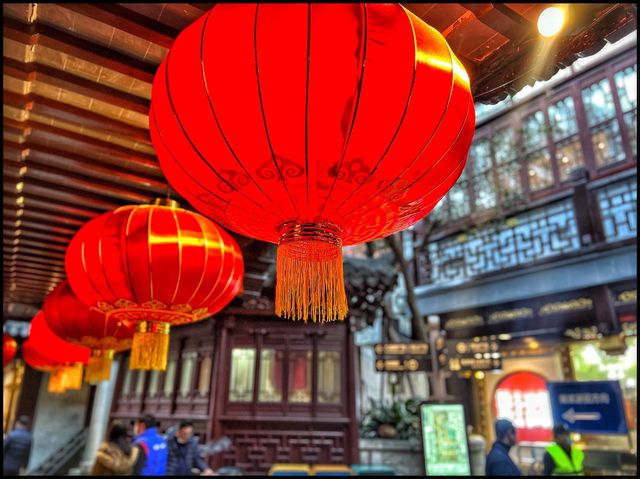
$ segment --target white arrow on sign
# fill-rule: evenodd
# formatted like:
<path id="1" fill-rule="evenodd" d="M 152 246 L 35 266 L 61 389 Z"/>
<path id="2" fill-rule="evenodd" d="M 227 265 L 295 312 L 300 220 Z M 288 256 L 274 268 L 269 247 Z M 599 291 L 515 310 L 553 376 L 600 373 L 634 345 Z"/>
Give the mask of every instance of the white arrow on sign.
<path id="1" fill-rule="evenodd" d="M 581 412 L 579 413 L 574 410 L 574 408 L 571 408 L 562 414 L 562 419 L 563 419 L 572 424 L 578 421 L 595 421 L 600 420 L 601 416 L 600 412 Z"/>

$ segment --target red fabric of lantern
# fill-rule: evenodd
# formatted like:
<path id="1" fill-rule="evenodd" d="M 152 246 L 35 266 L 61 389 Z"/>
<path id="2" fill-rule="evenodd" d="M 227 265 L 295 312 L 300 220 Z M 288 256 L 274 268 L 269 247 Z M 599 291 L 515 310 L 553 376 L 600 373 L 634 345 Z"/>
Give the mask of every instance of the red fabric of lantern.
<path id="1" fill-rule="evenodd" d="M 475 116 L 468 76 L 440 33 L 399 5 L 395 4 L 218 4 L 180 34 L 158 70 L 154 81 L 150 114 L 150 134 L 162 168 L 171 185 L 199 211 L 236 232 L 278 244 L 276 312 L 289 318 L 323 320 L 344 319 L 347 309 L 342 273 L 341 246 L 374 240 L 404 229 L 424 217 L 453 185 L 463 170 L 474 131 Z"/>
<path id="2" fill-rule="evenodd" d="M 55 392 L 63 392 L 56 389 L 80 389 L 82 382 L 82 366 L 88 363 L 91 351 L 86 347 L 75 345 L 65 341 L 59 337 L 50 329 L 45 320 L 43 311 L 32 318 L 28 342 L 31 347 L 35 348 L 39 356 L 45 358 L 53 368 L 52 379 L 59 384 L 54 385 L 50 382 L 50 391 Z"/>
<path id="3" fill-rule="evenodd" d="M 88 308 L 73 292 L 67 280 L 57 286 L 45 299 L 43 307 L 46 323 L 56 335 L 71 343 L 91 348 L 91 357 L 88 364 L 85 376 L 86 381 L 92 382 L 109 379 L 112 360 L 115 352 L 122 351 L 130 348 L 134 332 L 130 324 L 126 321 L 119 320 L 112 316 L 108 317 L 105 313 L 95 308 Z"/>
<path id="4" fill-rule="evenodd" d="M 17 350 L 17 342 L 7 333 L 3 333 L 3 367 L 6 367 L 14 358 L 16 354 Z"/>
<path id="5" fill-rule="evenodd" d="M 151 205 L 125 206 L 99 216 L 83 226 L 72 240 L 67 250 L 65 262 L 69 282 L 75 294 L 87 305 L 104 313 L 109 322 L 127 322 L 135 325 L 130 364 L 131 369 L 166 369 L 169 326 L 189 323 L 203 319 L 221 310 L 242 290 L 243 264 L 241 252 L 233 238 L 205 217 L 174 206 Z"/>

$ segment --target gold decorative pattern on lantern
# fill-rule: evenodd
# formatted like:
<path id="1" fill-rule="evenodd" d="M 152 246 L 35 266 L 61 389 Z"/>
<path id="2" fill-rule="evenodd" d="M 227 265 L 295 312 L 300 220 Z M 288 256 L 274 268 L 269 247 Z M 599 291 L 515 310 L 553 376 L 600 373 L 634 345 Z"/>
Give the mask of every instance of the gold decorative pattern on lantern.
<path id="1" fill-rule="evenodd" d="M 512 320 L 514 319 L 531 318 L 533 317 L 533 308 L 519 308 L 512 310 L 497 311 L 491 314 L 488 319 L 488 323 L 493 323 Z"/>
<path id="2" fill-rule="evenodd" d="M 466 327 L 482 325 L 484 322 L 483 317 L 479 315 L 473 315 L 460 318 L 456 318 L 448 320 L 445 324 L 445 329 L 460 329 Z"/>

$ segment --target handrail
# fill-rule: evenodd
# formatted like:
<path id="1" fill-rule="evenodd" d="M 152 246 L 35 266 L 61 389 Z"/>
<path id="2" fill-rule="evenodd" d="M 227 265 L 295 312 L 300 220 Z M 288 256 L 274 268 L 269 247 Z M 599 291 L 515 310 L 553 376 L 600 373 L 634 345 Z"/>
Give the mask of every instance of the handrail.
<path id="1" fill-rule="evenodd" d="M 34 470 L 29 471 L 29 475 L 57 475 L 62 467 L 76 454 L 83 448 L 86 442 L 88 431 L 87 429 L 83 429 L 76 434 L 58 450 L 54 452 Z"/>

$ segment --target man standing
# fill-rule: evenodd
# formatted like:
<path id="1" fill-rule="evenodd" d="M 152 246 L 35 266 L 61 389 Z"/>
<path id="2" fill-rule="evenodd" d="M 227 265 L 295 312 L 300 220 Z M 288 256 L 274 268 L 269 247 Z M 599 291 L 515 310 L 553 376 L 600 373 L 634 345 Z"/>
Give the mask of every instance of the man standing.
<path id="1" fill-rule="evenodd" d="M 133 475 L 152 476 L 162 476 L 166 475 L 167 458 L 168 454 L 167 445 L 164 436 L 160 435 L 157 430 L 157 420 L 152 416 L 147 414 L 135 422 L 134 427 L 134 434 L 136 434 L 133 445 L 139 448 L 138 460 L 133 470 Z"/>
<path id="2" fill-rule="evenodd" d="M 564 424 L 554 426 L 554 444 L 546 448 L 546 451 L 543 459 L 544 463 L 544 468 L 543 475 L 547 476 L 552 475 L 584 475 L 583 468 L 584 454 L 582 450 L 572 447 L 572 443 L 568 429 Z"/>
<path id="3" fill-rule="evenodd" d="M 486 476 L 522 476 L 521 472 L 509 455 L 509 451 L 516 443 L 516 429 L 510 421 L 505 419 L 498 419 L 495 424 L 495 429 L 496 439 L 486 459 Z"/>
<path id="4" fill-rule="evenodd" d="M 168 458 L 167 467 L 167 475 L 172 476 L 190 476 L 195 475 L 191 469 L 198 469 L 202 475 L 213 475 L 213 471 L 199 454 L 199 442 L 198 437 L 194 435 L 193 423 L 184 419 L 178 426 L 170 428 L 167 432 Z"/>
<path id="5" fill-rule="evenodd" d="M 19 416 L 15 422 L 15 428 L 3 438 L 3 475 L 17 475 L 24 473 L 28 464 L 32 445 L 32 436 L 28 429 L 29 425 L 29 417 L 25 416 Z"/>

